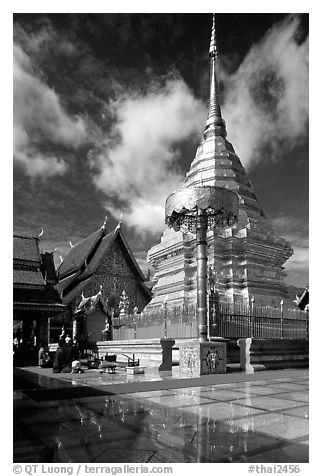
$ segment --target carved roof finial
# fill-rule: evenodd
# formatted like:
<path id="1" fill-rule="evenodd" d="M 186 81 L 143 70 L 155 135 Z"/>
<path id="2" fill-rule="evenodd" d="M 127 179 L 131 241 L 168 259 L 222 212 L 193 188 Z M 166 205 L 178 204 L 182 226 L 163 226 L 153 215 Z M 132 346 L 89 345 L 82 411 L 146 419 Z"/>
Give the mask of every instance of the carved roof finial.
<path id="1" fill-rule="evenodd" d="M 116 228 L 120 228 L 121 226 L 121 224 L 123 216 L 123 212 L 121 212 L 120 219 Z"/>
<path id="2" fill-rule="evenodd" d="M 224 138 L 227 136 L 225 122 L 222 117 L 221 112 L 218 77 L 217 64 L 217 59 L 218 55 L 216 37 L 215 14 L 213 14 L 213 20 L 209 52 L 211 66 L 210 85 L 210 91 L 209 106 L 208 117 L 204 134 L 204 138 L 206 139 L 213 136 L 220 136 Z"/>
<path id="3" fill-rule="evenodd" d="M 103 230 L 104 230 L 106 225 L 108 216 L 106 214 L 104 222 L 101 228 Z"/>
<path id="4" fill-rule="evenodd" d="M 73 246 L 74 246 L 71 241 L 69 243 L 71 249 Z"/>
<path id="5" fill-rule="evenodd" d="M 42 229 L 41 227 L 41 231 L 39 235 L 38 236 L 39 239 L 44 233 L 43 227 Z"/>

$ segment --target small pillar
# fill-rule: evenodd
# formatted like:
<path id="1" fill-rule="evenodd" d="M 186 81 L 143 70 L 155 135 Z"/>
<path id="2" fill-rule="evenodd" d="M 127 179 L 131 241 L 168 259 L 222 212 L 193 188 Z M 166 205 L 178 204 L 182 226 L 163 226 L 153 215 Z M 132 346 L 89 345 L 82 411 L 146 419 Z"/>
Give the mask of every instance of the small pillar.
<path id="1" fill-rule="evenodd" d="M 252 342 L 252 338 L 240 338 L 242 339 L 237 340 L 237 344 L 240 348 L 240 364 L 241 370 L 245 371 L 247 373 L 254 373 L 254 367 L 251 365 L 250 360 L 250 350 Z"/>
<path id="2" fill-rule="evenodd" d="M 195 376 L 226 373 L 226 344 L 221 342 L 203 341 L 205 342 L 196 341 L 191 342 L 184 342 L 179 344 L 179 358 L 180 372 L 189 374 Z"/>
<path id="3" fill-rule="evenodd" d="M 162 347 L 162 362 L 157 370 L 161 371 L 165 371 L 172 370 L 172 349 L 175 343 L 175 340 L 171 339 L 160 339 L 160 343 Z"/>

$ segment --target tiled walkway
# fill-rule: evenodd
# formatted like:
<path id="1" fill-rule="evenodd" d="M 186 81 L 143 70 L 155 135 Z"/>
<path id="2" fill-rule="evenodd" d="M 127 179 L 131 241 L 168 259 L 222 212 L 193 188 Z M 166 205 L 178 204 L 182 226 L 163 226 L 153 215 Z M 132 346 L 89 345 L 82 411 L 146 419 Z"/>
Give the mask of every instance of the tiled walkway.
<path id="1" fill-rule="evenodd" d="M 224 462 L 300 463 L 308 461 L 308 370 L 268 371 L 250 375 L 240 373 L 187 379 L 176 373 L 157 373 L 131 377 L 131 382 L 125 374 L 101 376 L 97 371 L 88 371 L 81 375 L 61 374 L 55 376 L 48 370 L 34 368 L 33 372 L 16 369 L 14 382 L 14 462 L 37 462 L 145 463 Z"/>

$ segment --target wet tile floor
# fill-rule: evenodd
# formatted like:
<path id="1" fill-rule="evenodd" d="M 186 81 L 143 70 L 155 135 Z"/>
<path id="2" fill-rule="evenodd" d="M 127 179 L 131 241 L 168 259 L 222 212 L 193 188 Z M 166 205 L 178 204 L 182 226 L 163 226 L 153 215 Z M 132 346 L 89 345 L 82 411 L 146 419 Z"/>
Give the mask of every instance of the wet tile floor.
<path id="1" fill-rule="evenodd" d="M 178 371 L 137 376 L 128 381 L 126 375 L 101 375 L 95 371 L 75 376 L 62 374 L 54 377 L 47 369 L 14 369 L 14 462 L 81 463 L 176 463 L 227 462 L 300 463 L 309 461 L 308 396 L 309 381 L 308 370 L 268 371 L 250 375 L 243 374 L 212 376 L 187 379 L 179 375 Z"/>

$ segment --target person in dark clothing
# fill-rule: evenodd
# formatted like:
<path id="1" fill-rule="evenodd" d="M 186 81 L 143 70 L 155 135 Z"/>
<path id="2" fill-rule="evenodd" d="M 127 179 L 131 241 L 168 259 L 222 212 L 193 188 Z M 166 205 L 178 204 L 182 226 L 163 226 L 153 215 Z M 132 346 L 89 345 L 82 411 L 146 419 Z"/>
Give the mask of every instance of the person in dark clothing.
<path id="1" fill-rule="evenodd" d="M 54 357 L 53 368 L 53 373 L 60 373 L 65 366 L 65 358 L 63 346 L 64 346 L 64 342 L 63 340 L 59 340 L 57 349 Z"/>
<path id="2" fill-rule="evenodd" d="M 50 366 L 50 358 L 46 344 L 43 342 L 42 342 L 39 349 L 38 356 L 38 366 L 42 368 L 45 368 Z"/>
<path id="3" fill-rule="evenodd" d="M 80 356 L 80 354 L 78 342 L 77 342 L 75 338 L 73 341 L 72 348 L 72 361 L 77 360 L 79 360 Z"/>
<path id="4" fill-rule="evenodd" d="M 71 338 L 67 339 L 68 335 L 65 340 L 65 344 L 63 347 L 64 361 L 64 365 L 63 372 L 66 373 L 71 372 L 71 366 L 73 359 L 72 351 L 73 351 Z"/>

